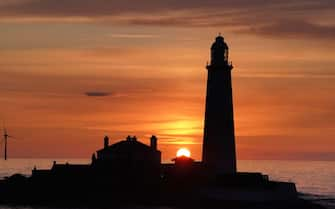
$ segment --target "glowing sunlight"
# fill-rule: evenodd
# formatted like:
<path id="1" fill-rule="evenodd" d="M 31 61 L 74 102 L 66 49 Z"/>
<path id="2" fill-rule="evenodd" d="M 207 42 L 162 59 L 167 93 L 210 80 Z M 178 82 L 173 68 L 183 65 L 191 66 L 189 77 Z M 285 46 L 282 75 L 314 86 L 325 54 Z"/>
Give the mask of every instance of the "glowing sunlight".
<path id="1" fill-rule="evenodd" d="M 186 148 L 180 148 L 177 152 L 177 157 L 185 156 L 186 157 L 190 157 L 191 155 L 190 151 Z"/>

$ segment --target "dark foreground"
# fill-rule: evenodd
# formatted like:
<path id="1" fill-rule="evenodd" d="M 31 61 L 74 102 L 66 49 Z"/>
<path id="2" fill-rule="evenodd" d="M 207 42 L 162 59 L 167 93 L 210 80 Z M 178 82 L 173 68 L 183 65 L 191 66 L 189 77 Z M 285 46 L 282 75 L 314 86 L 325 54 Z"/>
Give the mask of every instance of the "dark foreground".
<path id="1" fill-rule="evenodd" d="M 93 181 L 84 183 L 80 177 L 69 181 L 66 179 L 40 179 L 27 178 L 20 175 L 15 175 L 7 179 L 0 182 L 0 204 L 19 206 L 26 206 L 60 208 L 151 208 L 162 207 L 185 208 L 234 208 L 238 209 L 242 208 L 269 209 L 323 209 L 323 207 L 310 201 L 299 198 L 296 191 L 294 183 L 280 182 L 276 182 L 265 180 L 262 182 L 256 181 L 252 181 L 249 174 L 245 177 L 246 174 L 240 174 L 239 178 L 235 176 L 233 178 L 225 176 L 223 180 L 217 179 L 211 182 L 191 181 L 184 178 L 171 181 L 162 181 L 158 184 L 153 184 L 141 183 L 137 180 L 130 178 L 128 182 L 120 181 L 109 181 L 105 178 L 98 178 Z M 258 175 L 253 174 L 254 177 Z"/>
<path id="2" fill-rule="evenodd" d="M 143 201 L 132 202 L 134 201 L 125 200 L 125 202 L 122 202 L 111 197 L 109 197 L 109 201 L 103 200 L 85 200 L 77 201 L 61 199 L 54 200 L 53 202 L 47 201 L 43 202 L 39 201 L 38 202 L 30 201 L 26 202 L 8 203 L 1 202 L 0 204 L 15 208 L 25 207 L 42 208 L 81 208 L 85 209 L 94 208 L 108 209 L 113 208 L 144 208 L 146 209 L 168 207 L 166 208 L 195 209 L 203 209 L 207 208 L 214 209 L 225 209 L 223 208 L 232 209 L 327 209 L 320 205 L 307 200 L 299 199 L 292 201 L 279 201 L 259 202 L 255 202 L 225 201 L 201 200 L 190 200 L 186 199 L 182 201 L 163 202 L 155 201 L 151 202 Z"/>

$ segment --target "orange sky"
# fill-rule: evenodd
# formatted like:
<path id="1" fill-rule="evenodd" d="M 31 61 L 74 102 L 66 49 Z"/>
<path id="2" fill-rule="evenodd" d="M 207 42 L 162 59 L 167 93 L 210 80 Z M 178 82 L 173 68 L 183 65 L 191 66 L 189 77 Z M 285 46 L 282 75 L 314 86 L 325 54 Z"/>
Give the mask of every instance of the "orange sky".
<path id="1" fill-rule="evenodd" d="M 185 147 L 190 149 L 195 159 L 200 159 L 202 138 L 206 80 L 205 65 L 209 58 L 209 48 L 218 32 L 222 32 L 230 48 L 230 58 L 234 63 L 233 78 L 236 136 L 238 159 L 280 159 L 335 160 L 334 132 L 335 116 L 335 75 L 334 71 L 335 57 L 335 41 L 334 3 L 324 0 L 315 5 L 308 0 L 288 1 L 256 1 L 252 4 L 242 0 L 228 1 L 213 0 L 209 1 L 160 1 L 144 0 L 141 5 L 137 3 L 127 4 L 123 1 L 105 1 L 71 0 L 57 4 L 55 0 L 10 0 L 0 5 L 0 120 L 4 121 L 10 134 L 18 138 L 9 141 L 9 155 L 13 157 L 90 157 L 93 152 L 103 146 L 103 135 L 109 135 L 113 142 L 135 134 L 142 141 L 148 144 L 150 135 L 155 134 L 159 139 L 159 147 L 163 153 L 163 160 L 168 161 L 174 157 L 178 148 Z M 104 96 L 95 96 L 103 92 Z"/>

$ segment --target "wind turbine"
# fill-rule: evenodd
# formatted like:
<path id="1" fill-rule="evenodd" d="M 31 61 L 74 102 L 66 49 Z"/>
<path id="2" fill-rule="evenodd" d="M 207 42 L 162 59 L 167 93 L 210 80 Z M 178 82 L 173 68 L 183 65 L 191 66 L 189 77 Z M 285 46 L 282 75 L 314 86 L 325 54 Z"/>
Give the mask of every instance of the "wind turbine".
<path id="1" fill-rule="evenodd" d="M 7 142 L 9 135 L 8 136 L 6 128 L 3 129 L 4 135 L 3 134 L 4 139 L 3 137 L 5 148 L 4 155 L 4 159 L 7 160 Z"/>
<path id="2" fill-rule="evenodd" d="M 4 159 L 7 160 L 7 150 L 8 138 L 12 138 L 12 136 L 8 135 L 7 129 L 4 127 L 3 130 L 3 137 L 4 137 L 2 142 L 4 142 Z"/>

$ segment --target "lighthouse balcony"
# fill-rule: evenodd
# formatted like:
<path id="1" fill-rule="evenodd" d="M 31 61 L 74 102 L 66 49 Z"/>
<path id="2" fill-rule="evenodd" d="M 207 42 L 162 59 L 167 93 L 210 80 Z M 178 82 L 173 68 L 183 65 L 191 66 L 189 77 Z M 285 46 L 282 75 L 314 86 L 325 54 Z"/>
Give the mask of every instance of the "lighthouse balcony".
<path id="1" fill-rule="evenodd" d="M 215 69 L 227 69 L 231 70 L 233 69 L 233 65 L 232 61 L 226 61 L 228 62 L 220 63 L 209 63 L 211 64 L 207 63 L 206 65 L 206 69 L 210 70 Z"/>

